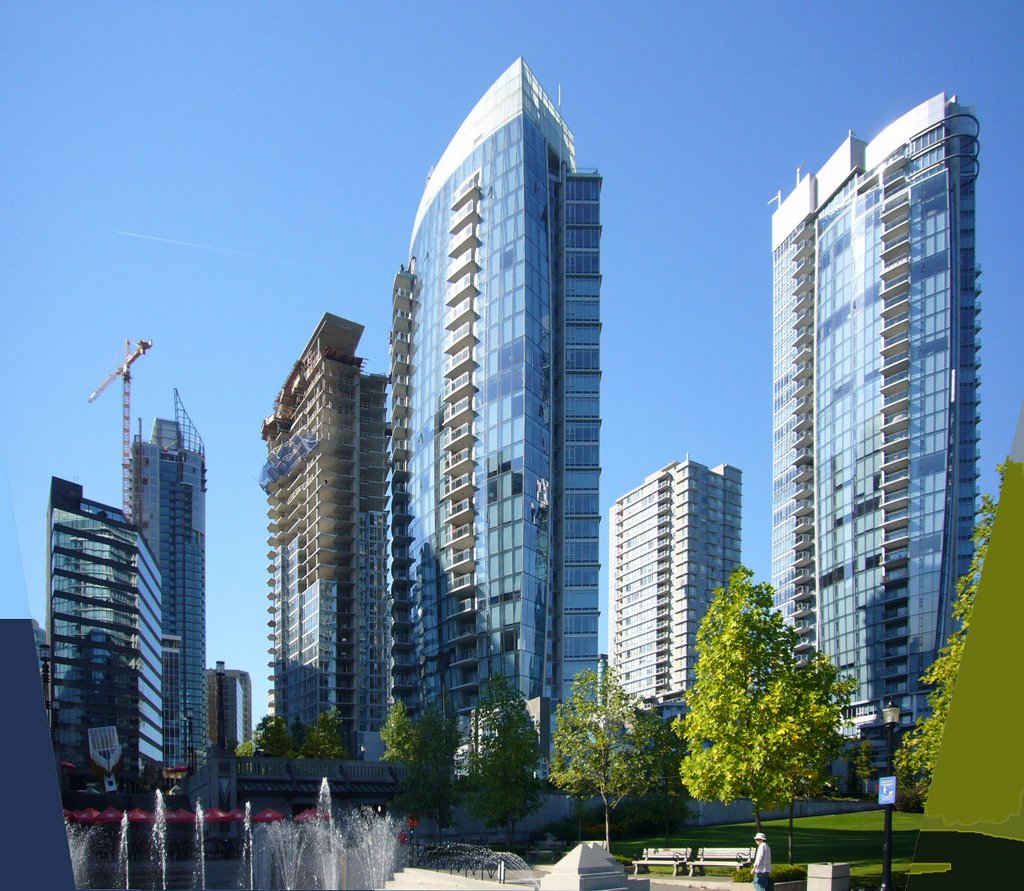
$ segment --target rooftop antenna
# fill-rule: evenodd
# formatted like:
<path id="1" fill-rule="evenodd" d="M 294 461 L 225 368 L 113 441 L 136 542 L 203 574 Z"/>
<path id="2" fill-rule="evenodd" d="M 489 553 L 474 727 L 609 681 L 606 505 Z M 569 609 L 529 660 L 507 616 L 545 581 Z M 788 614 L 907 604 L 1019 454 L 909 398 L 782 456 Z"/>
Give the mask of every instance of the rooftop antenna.
<path id="1" fill-rule="evenodd" d="M 777 195 L 772 197 L 767 203 L 769 205 L 775 202 L 776 204 L 776 209 L 779 209 L 781 206 L 781 189 L 777 191 Z"/>
<path id="2" fill-rule="evenodd" d="M 806 163 L 805 159 L 798 167 L 796 171 L 796 184 L 799 185 L 801 177 L 802 170 Z"/>
<path id="3" fill-rule="evenodd" d="M 562 100 L 561 86 L 559 82 L 557 89 L 558 95 L 557 103 L 559 109 L 561 108 Z"/>

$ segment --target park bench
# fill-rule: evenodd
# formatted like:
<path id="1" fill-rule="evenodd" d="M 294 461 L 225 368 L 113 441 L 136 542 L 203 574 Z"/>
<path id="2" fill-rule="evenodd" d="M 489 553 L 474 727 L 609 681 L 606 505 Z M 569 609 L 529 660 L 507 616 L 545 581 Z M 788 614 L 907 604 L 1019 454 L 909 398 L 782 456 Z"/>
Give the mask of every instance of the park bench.
<path id="1" fill-rule="evenodd" d="M 703 847 L 698 850 L 697 854 L 688 864 L 690 875 L 704 874 L 704 868 L 710 866 L 721 866 L 737 868 L 749 867 L 753 864 L 755 853 L 752 848 L 728 847 Z"/>
<path id="2" fill-rule="evenodd" d="M 565 843 L 559 839 L 549 838 L 548 839 L 537 841 L 534 846 L 527 851 L 527 856 L 533 858 L 539 859 L 544 856 L 550 862 L 554 862 L 556 855 L 563 853 L 565 849 Z"/>
<path id="3" fill-rule="evenodd" d="M 641 866 L 646 867 L 648 872 L 651 865 L 673 865 L 673 876 L 678 876 L 680 867 L 686 867 L 690 859 L 691 853 L 691 848 L 644 848 L 642 857 L 634 861 L 634 875 L 638 875 Z"/>

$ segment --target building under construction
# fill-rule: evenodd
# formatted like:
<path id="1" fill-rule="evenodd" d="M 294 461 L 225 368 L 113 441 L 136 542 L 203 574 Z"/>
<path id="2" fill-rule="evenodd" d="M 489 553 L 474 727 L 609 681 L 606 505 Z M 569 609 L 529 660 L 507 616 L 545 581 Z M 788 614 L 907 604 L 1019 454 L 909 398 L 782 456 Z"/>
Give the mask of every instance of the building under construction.
<path id="1" fill-rule="evenodd" d="M 336 707 L 343 723 L 350 754 L 373 757 L 379 749 L 379 734 L 387 710 L 390 623 L 386 614 L 386 559 L 387 483 L 385 407 L 387 376 L 364 373 L 356 352 L 364 327 L 327 312 L 321 320 L 276 399 L 273 414 L 263 422 L 262 435 L 270 453 L 259 480 L 268 497 L 269 618 L 272 677 L 270 712 L 291 723 L 313 724 L 322 712 Z"/>

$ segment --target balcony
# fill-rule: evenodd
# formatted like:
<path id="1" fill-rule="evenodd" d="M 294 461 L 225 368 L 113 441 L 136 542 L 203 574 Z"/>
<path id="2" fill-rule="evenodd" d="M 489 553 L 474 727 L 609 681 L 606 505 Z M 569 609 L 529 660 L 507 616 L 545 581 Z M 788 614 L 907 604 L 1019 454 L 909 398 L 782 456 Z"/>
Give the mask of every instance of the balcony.
<path id="1" fill-rule="evenodd" d="M 814 526 L 813 511 L 796 518 L 794 530 L 795 533 L 800 534 L 814 531 Z"/>
<path id="2" fill-rule="evenodd" d="M 411 383 L 409 375 L 392 375 L 391 380 L 392 393 L 401 396 L 407 395 Z"/>
<path id="3" fill-rule="evenodd" d="M 397 331 L 410 332 L 412 327 L 412 313 L 403 310 L 393 312 L 393 329 Z"/>
<path id="4" fill-rule="evenodd" d="M 476 297 L 479 293 L 473 274 L 468 274 L 451 284 L 449 290 L 446 305 L 450 307 L 454 306 L 466 298 Z"/>
<path id="5" fill-rule="evenodd" d="M 882 368 L 882 374 L 884 378 L 888 379 L 908 369 L 909 365 L 909 357 L 908 352 L 904 351 L 895 354 L 884 361 Z"/>
<path id="6" fill-rule="evenodd" d="M 794 260 L 793 270 L 792 274 L 794 279 L 798 280 L 803 276 L 813 276 L 815 269 L 815 263 L 812 250 L 810 255 L 806 254 L 796 256 Z"/>
<path id="7" fill-rule="evenodd" d="M 889 397 L 909 390 L 909 370 L 905 370 L 901 372 L 888 375 L 884 380 L 881 391 L 884 398 L 888 399 Z"/>
<path id="8" fill-rule="evenodd" d="M 898 336 L 906 334 L 909 329 L 909 311 L 905 311 L 900 313 L 896 313 L 884 319 L 884 326 L 882 330 L 882 338 L 888 342 Z"/>
<path id="9" fill-rule="evenodd" d="M 461 209 L 453 214 L 452 221 L 448 234 L 455 235 L 461 229 L 468 226 L 475 226 L 481 222 L 481 218 L 475 202 L 466 202 Z"/>
<path id="10" fill-rule="evenodd" d="M 910 229 L 909 220 L 909 215 L 896 222 L 891 226 L 887 226 L 883 232 L 882 237 L 885 244 L 894 243 L 907 237 Z"/>
<path id="11" fill-rule="evenodd" d="M 475 351 L 471 348 L 467 348 L 446 360 L 445 369 L 445 376 L 448 378 L 454 378 L 472 369 L 476 368 Z"/>
<path id="12" fill-rule="evenodd" d="M 794 648 L 794 653 L 798 654 L 805 653 L 810 653 L 814 648 L 814 642 L 806 637 L 801 637 L 801 638 Z"/>
<path id="13" fill-rule="evenodd" d="M 812 597 L 810 598 L 803 597 L 800 601 L 794 601 L 794 611 L 792 615 L 793 619 L 804 619 L 815 614 L 816 610 L 816 603 Z"/>
<path id="14" fill-rule="evenodd" d="M 445 426 L 452 428 L 458 427 L 471 421 L 475 418 L 475 410 L 472 398 L 465 398 L 455 403 L 445 406 L 443 417 Z"/>
<path id="15" fill-rule="evenodd" d="M 475 544 L 476 539 L 475 530 L 473 523 L 467 523 L 453 528 L 449 542 L 450 547 L 460 549 L 464 549 Z"/>
<path id="16" fill-rule="evenodd" d="M 411 342 L 411 338 L 408 333 L 400 332 L 392 332 L 391 339 L 391 350 L 392 356 L 405 355 L 409 353 Z"/>
<path id="17" fill-rule="evenodd" d="M 405 288 L 396 288 L 393 292 L 393 311 L 398 312 L 411 312 L 413 307 L 413 296 L 411 291 Z"/>
<path id="18" fill-rule="evenodd" d="M 909 389 L 897 390 L 884 399 L 883 404 L 883 411 L 886 416 L 905 410 L 909 407 Z"/>
<path id="19" fill-rule="evenodd" d="M 798 434 L 793 447 L 798 450 L 812 447 L 813 443 L 813 430 L 806 430 Z"/>
<path id="20" fill-rule="evenodd" d="M 814 274 L 809 275 L 801 275 L 794 283 L 793 293 L 798 295 L 803 294 L 814 294 Z"/>
<path id="21" fill-rule="evenodd" d="M 799 448 L 792 451 L 793 463 L 798 466 L 813 465 L 814 457 L 814 450 L 811 448 Z"/>
<path id="22" fill-rule="evenodd" d="M 794 513 L 797 518 L 813 515 L 814 509 L 813 498 L 807 498 L 805 499 L 794 499 Z"/>
<path id="23" fill-rule="evenodd" d="M 392 399 L 392 418 L 399 419 L 407 418 L 411 412 L 411 401 L 408 397 L 398 396 Z"/>
<path id="24" fill-rule="evenodd" d="M 813 342 L 814 334 L 813 326 L 809 325 L 796 329 L 796 335 L 794 339 L 794 345 L 798 348 L 809 344 Z"/>
<path id="25" fill-rule="evenodd" d="M 447 480 L 442 490 L 442 497 L 458 502 L 465 499 L 475 492 L 475 481 L 473 473 L 468 473 L 458 477 Z"/>
<path id="26" fill-rule="evenodd" d="M 886 226 L 892 225 L 904 218 L 909 217 L 910 203 L 910 199 L 909 192 L 903 192 L 896 196 L 885 200 L 882 207 L 881 218 L 882 223 Z"/>
<path id="27" fill-rule="evenodd" d="M 886 534 L 882 544 L 886 550 L 897 549 L 901 547 L 906 547 L 909 541 L 909 531 L 905 528 L 898 528 Z"/>
<path id="28" fill-rule="evenodd" d="M 908 268 L 906 272 L 900 276 L 894 276 L 889 280 L 883 281 L 880 294 L 883 300 L 887 303 L 905 294 L 909 291 L 910 284 L 909 275 L 909 264 L 907 264 Z"/>
<path id="29" fill-rule="evenodd" d="M 456 452 L 449 454 L 444 463 L 445 474 L 455 476 L 465 473 L 473 469 L 475 461 L 471 448 L 465 448 Z"/>
<path id="30" fill-rule="evenodd" d="M 446 278 L 449 284 L 453 284 L 466 276 L 474 276 L 480 271 L 480 267 L 476 260 L 476 251 L 471 251 L 454 260 L 448 265 Z"/>
<path id="31" fill-rule="evenodd" d="M 909 551 L 905 546 L 891 551 L 886 551 L 884 559 L 884 566 L 887 574 L 892 570 L 906 566 L 909 561 Z"/>
<path id="32" fill-rule="evenodd" d="M 466 372 L 456 378 L 447 380 L 444 391 L 444 398 L 446 402 L 450 404 L 458 402 L 461 399 L 471 396 L 478 391 L 474 383 L 472 372 Z"/>
<path id="33" fill-rule="evenodd" d="M 473 498 L 467 498 L 453 505 L 447 520 L 452 526 L 462 526 L 472 522 L 475 516 L 475 507 Z"/>
<path id="34" fill-rule="evenodd" d="M 795 587 L 793 598 L 794 603 L 806 603 L 813 600 L 815 596 L 815 588 L 814 584 L 800 584 Z M 810 609 L 814 609 L 813 602 L 810 607 Z"/>
<path id="35" fill-rule="evenodd" d="M 801 569 L 797 569 L 793 584 L 798 588 L 802 589 L 809 586 L 813 587 L 816 580 L 816 576 L 814 570 L 810 566 L 806 565 Z"/>
<path id="36" fill-rule="evenodd" d="M 455 355 L 466 349 L 475 345 L 477 341 L 472 323 L 467 323 L 460 328 L 452 332 L 446 337 L 445 344 L 445 352 L 451 355 Z"/>
<path id="37" fill-rule="evenodd" d="M 813 255 L 815 248 L 815 242 L 813 233 L 812 233 L 797 243 L 794 253 L 794 259 L 804 259 Z"/>
<path id="38" fill-rule="evenodd" d="M 793 481 L 799 484 L 813 480 L 814 472 L 813 464 L 802 464 L 797 466 L 797 471 Z"/>
<path id="39" fill-rule="evenodd" d="M 480 240 L 475 233 L 472 228 L 463 228 L 455 233 L 449 240 L 448 245 L 448 256 L 454 259 L 459 257 L 468 251 L 474 250 L 481 245 Z"/>
<path id="40" fill-rule="evenodd" d="M 475 572 L 468 572 L 466 573 L 452 576 L 449 591 L 460 603 L 459 611 L 476 610 L 475 596 L 471 595 L 476 585 Z"/>
<path id="41" fill-rule="evenodd" d="M 449 643 L 465 643 L 477 637 L 477 631 L 475 619 L 475 612 L 470 611 L 466 613 L 465 618 L 473 621 L 462 621 L 455 623 L 454 627 L 449 638 Z"/>
<path id="42" fill-rule="evenodd" d="M 451 429 L 446 432 L 443 440 L 444 448 L 450 451 L 459 451 L 472 445 L 475 441 L 475 436 L 471 425 L 468 423 L 455 428 Z"/>
<path id="43" fill-rule="evenodd" d="M 890 262 L 884 264 L 881 273 L 882 280 L 887 283 L 908 275 L 910 270 L 910 259 L 909 254 L 897 257 Z"/>
<path id="44" fill-rule="evenodd" d="M 793 308 L 794 313 L 799 313 L 807 311 L 813 311 L 814 303 L 814 299 L 813 280 L 811 286 L 795 293 L 795 302 Z"/>
<path id="45" fill-rule="evenodd" d="M 476 179 L 476 174 L 454 193 L 451 206 L 451 210 L 455 212 L 459 211 L 471 202 L 479 201 L 482 196 L 481 188 Z"/>
<path id="46" fill-rule="evenodd" d="M 905 410 L 896 412 L 890 416 L 887 416 L 883 425 L 882 430 L 883 434 L 886 435 L 899 432 L 907 429 L 909 424 L 909 412 Z"/>
<path id="47" fill-rule="evenodd" d="M 478 320 L 479 316 L 474 307 L 474 302 L 471 297 L 455 305 L 455 307 L 448 315 L 446 319 L 446 331 L 456 331 L 465 325 L 470 324 Z"/>
<path id="48" fill-rule="evenodd" d="M 813 566 L 815 559 L 815 550 L 813 544 L 795 552 L 794 567 L 799 570 Z"/>
<path id="49" fill-rule="evenodd" d="M 798 432 L 800 432 L 813 429 L 813 413 L 808 411 L 809 412 L 803 412 L 796 415 L 796 421 L 794 429 Z"/>
<path id="50" fill-rule="evenodd" d="M 798 366 L 805 364 L 813 364 L 814 352 L 813 347 L 809 345 L 806 345 L 797 349 L 794 359 L 794 363 Z"/>
<path id="51" fill-rule="evenodd" d="M 909 238 L 905 238 L 888 244 L 888 240 L 880 255 L 884 265 L 889 266 L 896 262 L 908 257 L 910 250 L 910 243 Z"/>
<path id="52" fill-rule="evenodd" d="M 799 380 L 809 378 L 813 378 L 814 364 L 812 361 L 804 361 L 795 364 L 793 370 L 794 379 Z"/>
<path id="53" fill-rule="evenodd" d="M 909 481 L 909 467 L 904 469 L 887 472 L 884 478 L 883 489 L 887 494 L 887 498 L 892 497 L 898 492 L 907 488 Z"/>
<path id="54" fill-rule="evenodd" d="M 889 324 L 889 319 L 909 311 L 909 289 L 905 289 L 897 293 L 894 293 L 889 300 L 884 303 L 881 313 L 883 320 L 883 325 Z"/>
<path id="55" fill-rule="evenodd" d="M 887 474 L 895 472 L 907 467 L 909 462 L 909 448 L 900 448 L 884 455 L 882 471 Z"/>
<path id="56" fill-rule="evenodd" d="M 476 551 L 474 546 L 460 551 L 453 552 L 449 569 L 455 574 L 472 573 L 476 566 Z"/>
<path id="57" fill-rule="evenodd" d="M 882 524 L 887 533 L 900 528 L 907 527 L 909 520 L 909 510 L 906 508 L 895 511 L 891 513 L 886 513 Z"/>

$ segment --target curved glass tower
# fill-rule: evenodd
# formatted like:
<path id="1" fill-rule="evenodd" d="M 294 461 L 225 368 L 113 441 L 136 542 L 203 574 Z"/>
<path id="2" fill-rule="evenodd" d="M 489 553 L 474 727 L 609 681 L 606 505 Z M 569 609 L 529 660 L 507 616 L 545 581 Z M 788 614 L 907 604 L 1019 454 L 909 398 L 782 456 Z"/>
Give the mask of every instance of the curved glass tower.
<path id="1" fill-rule="evenodd" d="M 599 484 L 600 175 L 576 169 L 572 133 L 521 58 L 495 82 L 463 123 L 428 179 L 413 226 L 409 264 L 395 277 L 391 363 L 393 693 L 418 708 L 443 698 L 463 715 L 473 708 L 481 684 L 497 673 L 510 677 L 529 700 L 558 700 L 579 668 L 597 668 Z"/>
<path id="2" fill-rule="evenodd" d="M 905 114 L 869 143 L 850 135 L 817 175 L 806 175 L 773 215 L 774 285 L 774 458 L 773 577 L 778 605 L 801 633 L 800 653 L 821 650 L 860 682 L 853 718 L 866 729 L 881 727 L 881 706 L 892 696 L 909 724 L 927 711 L 926 692 L 918 680 L 949 635 L 956 579 L 969 568 L 976 497 L 978 275 L 974 239 L 978 125 L 972 110 L 941 94 Z"/>

